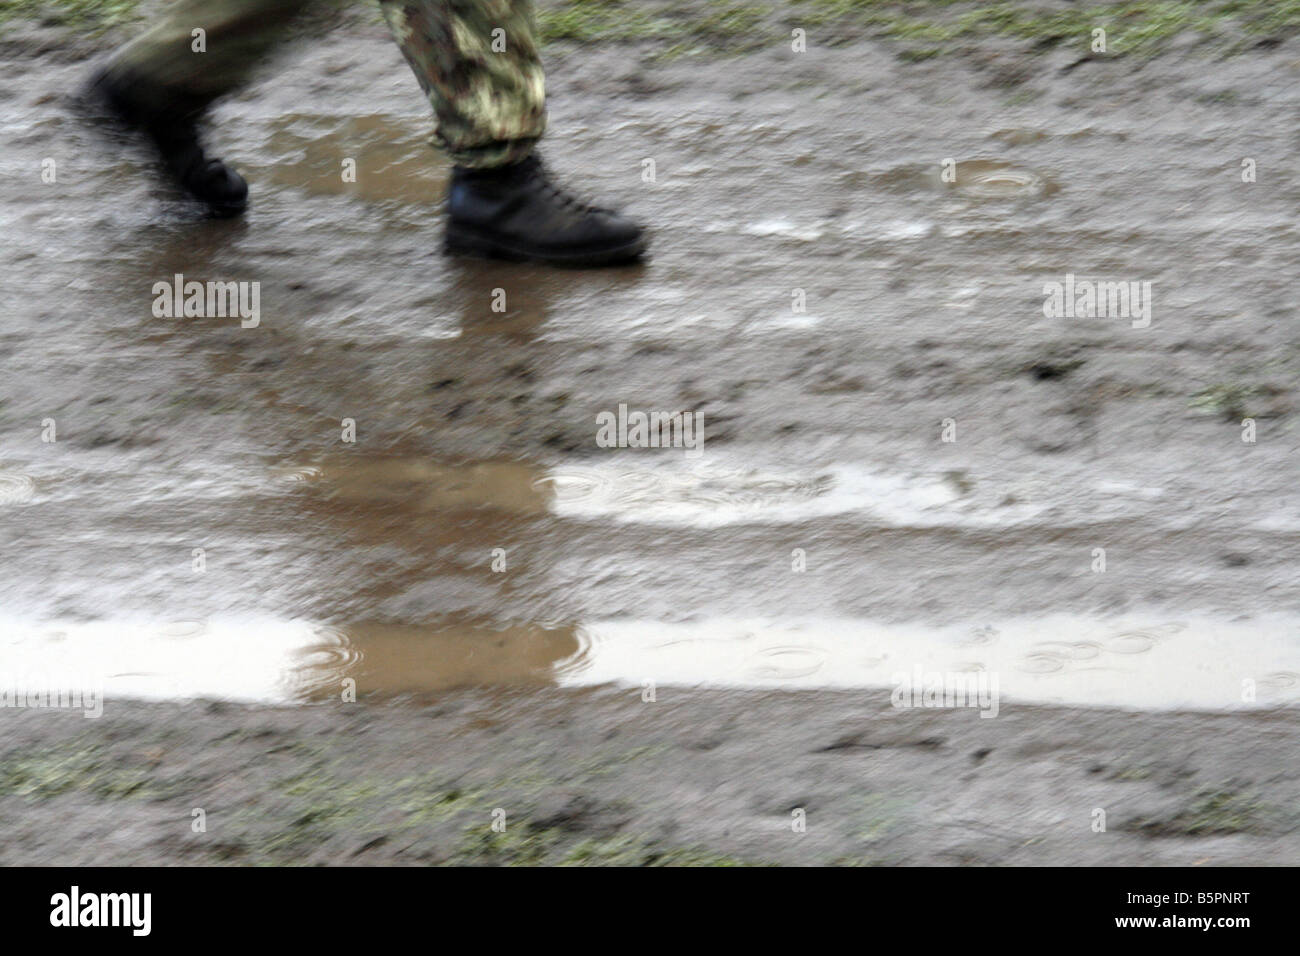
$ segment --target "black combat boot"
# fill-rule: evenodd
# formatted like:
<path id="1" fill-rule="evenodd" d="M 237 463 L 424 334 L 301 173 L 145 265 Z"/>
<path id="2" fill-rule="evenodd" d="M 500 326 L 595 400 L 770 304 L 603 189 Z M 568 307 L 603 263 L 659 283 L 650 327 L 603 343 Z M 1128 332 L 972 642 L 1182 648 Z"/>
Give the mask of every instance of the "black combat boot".
<path id="1" fill-rule="evenodd" d="M 119 123 L 146 136 L 155 148 L 173 179 L 193 198 L 205 204 L 214 215 L 224 217 L 239 215 L 247 207 L 248 184 L 239 174 L 219 159 L 206 157 L 202 148 L 196 123 L 202 107 L 177 107 L 164 110 L 149 109 L 137 98 L 132 96 L 129 83 L 115 78 L 110 71 L 101 70 L 91 80 L 83 92 L 83 103 L 90 108 L 106 111 Z"/>
<path id="2" fill-rule="evenodd" d="M 642 227 L 617 213 L 582 203 L 553 183 L 540 159 L 534 154 L 517 164 L 485 170 L 454 167 L 447 196 L 448 214 L 445 247 L 450 254 L 483 256 L 566 266 L 612 265 L 636 260 L 649 244 Z"/>

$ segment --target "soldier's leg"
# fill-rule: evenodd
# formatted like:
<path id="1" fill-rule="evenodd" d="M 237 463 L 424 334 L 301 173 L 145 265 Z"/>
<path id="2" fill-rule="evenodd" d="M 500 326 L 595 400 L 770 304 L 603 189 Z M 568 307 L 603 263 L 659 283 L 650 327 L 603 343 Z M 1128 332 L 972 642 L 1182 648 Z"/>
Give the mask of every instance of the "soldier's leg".
<path id="1" fill-rule="evenodd" d="M 434 110 L 437 126 L 435 141 L 458 167 L 481 169 L 511 164 L 527 158 L 546 126 L 544 75 L 535 35 L 532 0 L 380 0 L 383 14 Z"/>
<path id="2" fill-rule="evenodd" d="M 159 23 L 115 53 L 106 70 L 109 79 L 129 96 L 133 104 L 150 113 L 200 114 L 212 101 L 244 84 L 261 59 L 285 37 L 288 24 L 311 4 L 312 0 L 181 0 L 165 10 Z"/>
<path id="3" fill-rule="evenodd" d="M 533 149 L 546 128 L 544 80 L 534 28 L 531 0 L 380 0 L 385 18 L 432 105 L 438 125 L 434 140 L 454 163 L 447 198 L 448 221 L 445 240 L 448 252 L 575 265 L 613 264 L 637 258 L 647 244 L 641 227 L 616 213 L 577 201 L 554 183 Z"/>
<path id="4" fill-rule="evenodd" d="M 170 7 L 152 28 L 116 53 L 91 81 L 87 97 L 151 139 L 170 174 L 191 195 L 220 215 L 236 215 L 246 207 L 248 189 L 243 177 L 220 160 L 205 155 L 196 124 L 212 101 L 242 85 L 265 54 L 285 37 L 289 23 L 309 6 L 313 0 L 181 0 Z"/>

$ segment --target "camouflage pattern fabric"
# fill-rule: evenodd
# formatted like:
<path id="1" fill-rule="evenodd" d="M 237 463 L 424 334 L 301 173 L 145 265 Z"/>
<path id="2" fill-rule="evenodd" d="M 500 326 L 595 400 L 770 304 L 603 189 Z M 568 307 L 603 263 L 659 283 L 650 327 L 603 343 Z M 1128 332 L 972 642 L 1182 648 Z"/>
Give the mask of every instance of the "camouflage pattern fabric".
<path id="1" fill-rule="evenodd" d="M 521 160 L 546 129 L 544 76 L 535 36 L 531 0 L 383 0 L 380 8 L 432 106 L 438 122 L 434 140 L 460 165 L 481 168 Z"/>
<path id="2" fill-rule="evenodd" d="M 546 126 L 544 77 L 535 35 L 531 0 L 381 0 L 380 6 L 390 28 L 434 110 L 437 126 L 434 141 L 459 166 L 485 168 L 515 162 L 528 155 Z M 289 35 L 289 24 L 312 4 L 312 0 L 180 0 L 147 32 L 116 53 L 109 70 L 128 87 L 132 99 L 151 112 L 196 114 L 217 98 L 245 84 L 258 62 Z"/>

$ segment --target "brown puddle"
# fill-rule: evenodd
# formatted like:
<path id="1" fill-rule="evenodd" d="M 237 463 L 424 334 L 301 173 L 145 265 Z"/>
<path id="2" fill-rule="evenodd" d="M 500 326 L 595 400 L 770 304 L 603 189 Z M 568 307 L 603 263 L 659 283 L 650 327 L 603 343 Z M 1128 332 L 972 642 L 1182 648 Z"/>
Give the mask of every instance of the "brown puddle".
<path id="1" fill-rule="evenodd" d="M 401 122 L 390 116 L 364 115 L 346 117 L 293 114 L 278 117 L 269 123 L 271 128 L 266 147 L 275 157 L 271 162 L 240 163 L 261 182 L 302 189 L 314 194 L 350 196 L 368 202 L 388 200 L 426 204 L 441 202 L 448 168 L 426 140 L 417 135 L 423 128 L 419 123 Z"/>
<path id="2" fill-rule="evenodd" d="M 318 629 L 321 643 L 301 649 L 299 662 L 285 678 L 294 698 L 306 700 L 338 699 L 346 679 L 354 680 L 358 694 L 421 695 L 457 687 L 557 683 L 566 673 L 582 670 L 584 645 L 575 626 L 526 625 L 498 627 L 469 623 L 445 622 L 425 627 L 406 624 L 360 624 L 341 629 L 326 627 Z"/>
<path id="3" fill-rule="evenodd" d="M 334 503 L 372 508 L 396 505 L 413 513 L 482 508 L 528 515 L 544 514 L 554 496 L 546 484 L 539 481 L 540 468 L 520 462 L 480 462 L 461 465 L 442 464 L 423 459 L 404 457 L 366 458 L 359 455 L 354 458 L 332 457 L 314 466 L 283 466 L 273 472 L 279 480 L 302 484 Z"/>

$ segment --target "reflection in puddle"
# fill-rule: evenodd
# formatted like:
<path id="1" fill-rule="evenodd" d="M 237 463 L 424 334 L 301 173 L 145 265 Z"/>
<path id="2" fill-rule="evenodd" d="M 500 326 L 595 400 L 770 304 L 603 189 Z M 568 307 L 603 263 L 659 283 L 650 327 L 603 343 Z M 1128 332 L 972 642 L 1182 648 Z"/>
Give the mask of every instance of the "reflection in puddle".
<path id="1" fill-rule="evenodd" d="M 599 619 L 569 614 L 563 601 L 546 602 L 548 620 L 529 619 L 554 587 L 541 573 L 523 589 L 484 570 L 489 544 L 538 533 L 660 534 L 664 528 L 706 530 L 751 523 L 778 531 L 830 516 L 851 515 L 894 527 L 1006 527 L 1066 513 L 1121 517 L 1132 507 L 1119 488 L 1047 482 L 1015 486 L 1020 505 L 998 503 L 1007 489 L 957 471 L 892 475 L 854 466 L 764 467 L 735 453 L 701 461 L 625 454 L 579 458 L 546 469 L 535 463 L 497 460 L 452 464 L 413 454 L 384 457 L 332 451 L 307 461 L 282 462 L 232 484 L 210 474 L 183 474 L 166 487 L 144 484 L 152 501 L 258 493 L 283 504 L 293 521 L 330 529 L 312 559 L 342 540 L 369 562 L 328 567 L 306 582 L 314 593 L 334 582 L 350 593 L 331 607 L 276 616 L 276 607 L 316 608 L 306 600 L 280 604 L 259 616 L 205 615 L 198 600 L 151 619 L 122 611 L 104 621 L 75 620 L 65 611 L 0 614 L 0 686 L 12 688 L 60 675 L 102 687 L 110 697 L 215 698 L 281 702 L 338 700 L 354 681 L 357 697 L 435 694 L 457 687 L 615 683 L 783 688 L 883 688 L 911 670 L 995 675 L 1007 700 L 1143 707 L 1235 707 L 1251 699 L 1264 706 L 1300 702 L 1297 619 L 1274 616 L 1245 621 L 1070 617 L 998 620 L 972 627 L 884 624 L 858 618 L 744 619 L 704 618 L 688 624 L 642 619 L 624 603 Z M 18 482 L 0 473 L 0 500 L 60 487 L 43 474 Z"/>
<path id="2" fill-rule="evenodd" d="M 368 506 L 400 505 L 403 510 L 418 513 L 450 509 L 486 508 L 525 516 L 552 513 L 561 517 L 610 519 L 621 522 L 711 527 L 754 520 L 790 521 L 859 512 L 896 525 L 1003 522 L 1037 513 L 1035 507 L 1005 508 L 979 514 L 943 476 L 877 474 L 859 468 L 837 467 L 802 472 L 761 469 L 720 460 L 680 460 L 630 467 L 627 457 L 560 466 L 548 474 L 528 463 L 505 461 L 449 465 L 418 457 L 369 458 L 341 456 L 308 465 L 286 464 L 272 470 L 271 480 L 280 486 L 307 485 L 330 502 Z"/>
<path id="3" fill-rule="evenodd" d="M 652 622 L 607 621 L 588 627 L 601 637 L 588 667 L 580 676 L 584 682 L 655 681 L 667 684 L 714 684 L 726 686 L 892 687 L 896 674 L 915 670 L 998 674 L 1001 693 L 1011 700 L 1150 708 L 1229 708 L 1242 705 L 1248 681 L 1260 704 L 1300 703 L 1300 681 L 1292 670 L 1300 654 L 1300 622 L 1280 616 L 1235 624 L 1209 620 L 1153 623 L 1124 619 L 1112 622 L 1059 615 L 1036 621 L 1010 621 L 976 629 L 877 624 L 859 620 L 820 620 L 797 623 L 720 621 L 668 626 Z"/>
<path id="4" fill-rule="evenodd" d="M 294 697 L 310 699 L 338 699 L 345 679 L 355 680 L 357 694 L 416 695 L 459 687 L 552 683 L 582 669 L 589 647 L 574 627 L 527 625 L 496 628 L 486 625 L 449 623 L 425 627 L 409 625 L 367 624 L 340 629 L 322 628 L 318 633 L 320 642 L 302 649 L 287 682 Z"/>
<path id="5" fill-rule="evenodd" d="M 273 131 L 266 145 L 274 160 L 260 165 L 243 163 L 260 181 L 298 188 L 324 195 L 351 195 L 367 202 L 387 200 L 431 204 L 441 201 L 445 188 L 446 169 L 425 141 L 408 124 L 388 115 L 365 115 L 344 117 L 287 113 L 271 123 Z"/>
<path id="6" fill-rule="evenodd" d="M 303 507 L 320 507 L 333 516 L 343 504 L 374 511 L 391 508 L 416 516 L 438 511 L 481 511 L 522 516 L 552 515 L 562 519 L 705 529 L 750 523 L 789 524 L 846 516 L 892 528 L 967 528 L 1058 527 L 1137 517 L 1150 521 L 1159 516 L 1150 503 L 1163 495 L 1161 489 L 1061 480 L 1029 475 L 992 481 L 955 470 L 891 472 L 855 465 L 791 466 L 758 464 L 735 450 L 690 460 L 671 448 L 658 456 L 620 448 L 616 454 L 575 458 L 546 469 L 534 463 L 505 460 L 453 464 L 413 455 L 378 458 L 352 453 L 278 464 L 262 480 L 265 492 L 304 494 Z M 1255 528 L 1272 519 L 1267 513 L 1255 519 Z M 1170 520 L 1182 520 L 1180 511 L 1169 513 Z"/>
<path id="7" fill-rule="evenodd" d="M 524 462 L 477 462 L 461 465 L 444 464 L 422 457 L 375 458 L 358 456 L 333 458 L 314 465 L 286 465 L 272 470 L 272 479 L 288 485 L 304 484 L 317 487 L 333 502 L 371 507 L 400 503 L 404 510 L 423 512 L 482 507 L 519 514 L 540 514 L 546 512 L 552 495 L 545 483 L 537 481 L 538 467 Z"/>
<path id="8" fill-rule="evenodd" d="M 0 621 L 0 632 L 6 636 L 0 647 L 0 683 L 19 691 L 28 686 L 67 685 L 101 690 L 107 696 L 156 699 L 205 697 L 257 701 L 284 701 L 281 678 L 293 665 L 297 654 L 313 640 L 314 630 L 310 623 L 262 617 L 231 617 L 218 620 L 159 622 L 143 620 L 48 624 L 42 625 L 10 620 Z"/>
<path id="9" fill-rule="evenodd" d="M 970 629 L 880 624 L 854 619 L 783 621 L 712 620 L 689 624 L 609 619 L 579 626 L 536 623 L 507 626 L 450 618 L 423 625 L 368 623 L 337 627 L 298 621 L 235 618 L 153 624 L 104 622 L 33 627 L 8 622 L 0 670 L 7 689 L 58 678 L 98 688 L 108 697 L 183 698 L 205 697 L 274 702 L 340 700 L 353 685 L 357 697 L 431 694 L 471 686 L 626 684 L 630 685 L 813 688 L 891 688 L 901 675 L 920 671 L 996 675 L 1000 693 L 1009 701 L 1155 708 L 1224 708 L 1300 704 L 1296 620 L 1275 617 L 1240 623 L 1103 621 L 1057 616 L 1043 620 L 1002 622 L 991 640 L 972 644 Z"/>
<path id="10" fill-rule="evenodd" d="M 669 466 L 627 467 L 627 462 L 573 466 L 538 480 L 537 485 L 554 492 L 553 511 L 563 517 L 696 527 L 713 527 L 753 521 L 788 522 L 855 513 L 898 526 L 942 524 L 984 520 L 1005 522 L 1028 509 L 1004 509 L 978 517 L 942 477 L 877 474 L 858 468 L 836 466 L 810 472 L 782 472 L 704 460 Z"/>

